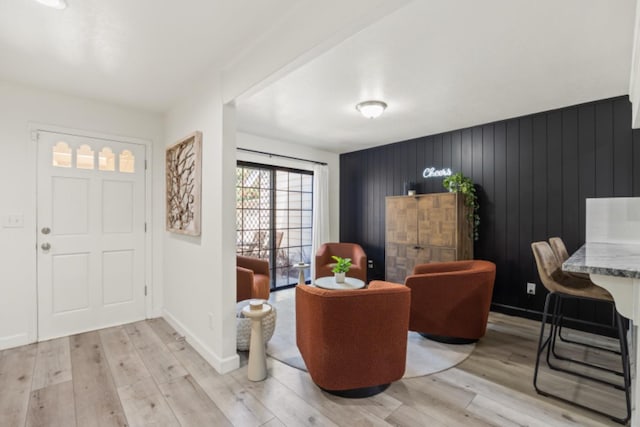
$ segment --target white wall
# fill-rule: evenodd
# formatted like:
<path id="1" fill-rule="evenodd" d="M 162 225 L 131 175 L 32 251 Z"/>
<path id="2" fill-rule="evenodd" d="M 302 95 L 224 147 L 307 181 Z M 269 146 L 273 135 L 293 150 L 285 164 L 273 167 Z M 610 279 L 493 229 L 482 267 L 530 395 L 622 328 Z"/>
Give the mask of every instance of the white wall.
<path id="1" fill-rule="evenodd" d="M 5 228 L 0 224 L 0 349 L 36 341 L 36 259 L 35 243 L 36 237 L 36 148 L 29 134 L 31 122 L 84 131 L 156 141 L 162 141 L 162 119 L 160 115 L 60 94 L 0 81 L 0 221 L 8 214 L 19 214 L 24 216 L 24 228 Z M 158 309 L 162 297 L 161 292 L 155 292 L 154 308 Z M 151 279 L 149 285 L 162 280 L 154 269 L 154 275 Z M 154 246 L 154 258 L 157 262 L 161 253 L 160 248 Z M 154 205 L 161 203 L 155 198 Z M 157 155 L 161 150 L 155 149 Z"/>
<path id="2" fill-rule="evenodd" d="M 226 372 L 240 366 L 235 347 L 235 213 L 234 185 L 235 144 L 228 130 L 235 127 L 233 107 L 222 107 L 220 75 L 214 72 L 204 81 L 196 86 L 193 93 L 168 112 L 166 120 L 166 145 L 170 145 L 193 131 L 202 131 L 202 197 L 201 236 L 196 237 L 164 232 L 164 308 L 165 318 L 220 372 Z M 224 145 L 222 133 L 227 134 Z M 229 122 L 224 121 L 223 110 Z"/>
<path id="3" fill-rule="evenodd" d="M 291 143 L 235 132 L 235 107 L 222 105 L 219 75 L 214 75 L 198 86 L 197 90 L 168 113 L 165 127 L 166 145 L 170 145 L 184 136 L 196 130 L 203 131 L 202 210 L 201 236 L 193 237 L 164 232 L 164 316 L 220 372 L 226 372 L 238 367 L 239 363 L 235 348 L 235 184 L 236 145 L 246 148 L 327 162 L 330 170 L 332 239 L 338 240 L 339 155 Z M 264 156 L 237 151 L 237 159 L 303 169 L 310 169 L 309 163 Z"/>
<path id="4" fill-rule="evenodd" d="M 308 146 L 262 137 L 247 133 L 237 132 L 237 147 L 311 160 L 327 163 L 329 170 L 329 180 L 330 198 L 329 202 L 330 222 L 330 241 L 339 241 L 339 155 L 335 153 L 316 149 Z M 305 170 L 312 170 L 312 163 L 245 152 L 238 150 L 237 155 L 238 160 Z"/>

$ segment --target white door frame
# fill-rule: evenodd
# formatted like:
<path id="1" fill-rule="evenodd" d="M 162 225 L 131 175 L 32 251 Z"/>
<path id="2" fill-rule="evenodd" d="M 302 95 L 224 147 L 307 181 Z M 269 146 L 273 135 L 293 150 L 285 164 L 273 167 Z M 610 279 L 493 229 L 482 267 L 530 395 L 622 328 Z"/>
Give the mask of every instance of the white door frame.
<path id="1" fill-rule="evenodd" d="M 35 220 L 33 229 L 34 255 L 36 270 L 38 253 L 37 248 L 37 213 L 38 205 L 37 201 L 38 147 L 37 133 L 41 131 L 65 134 L 96 139 L 142 145 L 145 149 L 145 224 L 146 222 L 144 273 L 147 292 L 145 296 L 145 318 L 153 318 L 154 310 L 153 305 L 154 285 L 152 281 L 153 252 L 152 193 L 153 146 L 152 141 L 144 139 L 84 130 L 34 122 L 29 122 L 29 136 L 30 140 L 28 154 L 32 160 L 33 170 L 31 187 L 34 207 L 33 217 Z M 34 274 L 35 284 L 32 290 L 30 312 L 28 330 L 28 342 L 38 342 L 38 285 L 37 274 Z"/>

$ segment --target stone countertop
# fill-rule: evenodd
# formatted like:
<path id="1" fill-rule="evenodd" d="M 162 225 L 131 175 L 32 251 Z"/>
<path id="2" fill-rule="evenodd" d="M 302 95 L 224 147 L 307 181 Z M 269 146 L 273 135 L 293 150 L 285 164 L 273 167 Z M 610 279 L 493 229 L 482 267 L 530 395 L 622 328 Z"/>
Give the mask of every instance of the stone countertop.
<path id="1" fill-rule="evenodd" d="M 640 279 L 640 244 L 597 243 L 593 242 L 585 243 L 585 244 L 563 263 L 562 268 L 564 271 L 632 278 Z"/>

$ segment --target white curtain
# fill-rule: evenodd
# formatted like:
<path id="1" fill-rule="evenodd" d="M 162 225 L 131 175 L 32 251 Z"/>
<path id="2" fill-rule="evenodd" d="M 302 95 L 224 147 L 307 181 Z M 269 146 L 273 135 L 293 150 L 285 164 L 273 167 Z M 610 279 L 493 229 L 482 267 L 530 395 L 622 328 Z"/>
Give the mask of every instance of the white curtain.
<path id="1" fill-rule="evenodd" d="M 311 281 L 315 276 L 315 255 L 322 244 L 328 242 L 330 237 L 329 200 L 329 171 L 327 165 L 313 165 L 313 194 L 312 239 L 311 268 Z"/>

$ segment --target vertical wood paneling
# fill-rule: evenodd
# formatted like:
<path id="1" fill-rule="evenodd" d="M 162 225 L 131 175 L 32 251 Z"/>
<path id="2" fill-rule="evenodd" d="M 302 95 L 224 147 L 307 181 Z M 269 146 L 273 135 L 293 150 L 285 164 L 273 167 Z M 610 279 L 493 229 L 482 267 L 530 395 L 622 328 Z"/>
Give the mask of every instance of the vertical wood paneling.
<path id="1" fill-rule="evenodd" d="M 640 130 L 631 130 L 630 104 L 626 96 L 445 133 L 341 155 L 340 234 L 341 241 L 354 241 L 366 246 L 368 257 L 374 261 L 374 269 L 370 271 L 370 279 L 384 279 L 384 196 L 403 194 L 405 181 L 418 181 L 420 193 L 443 192 L 442 179 L 422 179 L 422 170 L 427 166 L 446 167 L 472 177 L 477 186 L 481 204 L 480 240 L 475 244 L 475 258 L 493 260 L 498 265 L 493 300 L 495 307 L 507 307 L 528 315 L 543 308 L 545 292 L 539 281 L 530 248 L 530 242 L 561 235 L 571 252 L 584 242 L 585 199 L 591 197 L 640 196 Z M 611 311 L 595 304 L 573 305 L 574 314 L 586 320 L 605 323 L 611 320 Z M 528 280 L 539 283 L 537 296 L 527 296 L 525 284 Z"/>
<path id="2" fill-rule="evenodd" d="M 451 133 L 452 143 L 451 141 L 452 147 L 452 156 L 451 167 L 452 171 L 462 171 L 462 159 L 461 136 L 462 135 L 461 131 L 455 131 Z"/>
<path id="3" fill-rule="evenodd" d="M 496 281 L 494 285 L 494 301 L 497 297 L 500 301 L 507 301 L 502 297 L 508 293 L 509 284 L 507 273 L 508 258 L 506 249 L 507 235 L 507 229 L 506 225 L 507 211 L 506 197 L 507 193 L 506 164 L 507 164 L 506 151 L 506 122 L 496 123 L 494 133 L 495 138 L 494 147 L 494 161 L 495 193 L 494 197 L 495 209 L 495 221 L 494 225 L 495 233 L 495 243 L 496 249 L 494 255 L 474 253 L 477 258 L 487 257 L 486 259 L 495 259 L 496 267 Z"/>
<path id="4" fill-rule="evenodd" d="M 547 238 L 547 158 L 547 121 L 545 115 L 536 115 L 533 119 L 533 142 L 532 146 L 533 150 L 533 203 L 534 207 L 533 218 L 533 233 L 532 240 L 537 241 L 542 240 Z"/>
<path id="5" fill-rule="evenodd" d="M 416 159 L 419 165 L 425 165 L 427 164 L 425 160 L 426 153 L 426 149 L 429 145 L 426 141 L 422 140 L 417 143 L 416 154 Z M 417 190 L 418 193 L 428 193 L 429 191 L 428 187 L 428 183 L 418 177 L 417 182 L 418 183 Z M 417 166 L 417 171 L 421 170 L 421 166 Z"/>
<path id="6" fill-rule="evenodd" d="M 481 182 L 482 180 L 483 157 L 482 152 L 483 138 L 482 136 L 483 132 L 482 127 L 474 127 L 472 130 L 472 170 L 470 176 L 474 182 Z"/>
<path id="7" fill-rule="evenodd" d="M 579 189 L 578 159 L 579 158 L 577 132 L 578 128 L 577 123 L 578 117 L 576 108 L 563 110 L 562 119 L 562 201 L 563 205 L 562 228 L 562 237 L 569 251 L 573 252 L 580 246 L 578 222 L 580 207 L 579 192 L 575 190 Z"/>
<path id="8" fill-rule="evenodd" d="M 383 175 L 378 172 L 384 168 L 383 157 L 384 149 L 375 149 L 375 169 L 374 173 L 376 178 L 375 192 L 374 193 L 376 202 L 375 209 L 374 225 L 375 233 L 374 243 L 375 245 L 375 258 L 383 257 L 384 253 L 380 254 L 380 248 L 384 247 L 384 237 L 383 230 L 377 225 L 384 222 L 384 208 L 383 198 L 379 197 L 380 194 L 386 194 L 386 188 Z"/>
<path id="9" fill-rule="evenodd" d="M 548 208 L 546 213 L 547 219 L 547 232 L 548 236 L 562 236 L 562 220 L 563 216 L 562 189 L 562 134 L 561 111 L 554 111 L 547 114 L 547 199 Z"/>
<path id="10" fill-rule="evenodd" d="M 518 244 L 519 256 L 519 279 L 515 284 L 515 289 L 519 296 L 519 306 L 529 306 L 532 302 L 530 297 L 526 293 L 518 292 L 518 286 L 522 289 L 526 289 L 526 282 L 535 281 L 534 270 L 534 262 L 530 245 L 533 238 L 532 234 L 533 222 L 533 175 L 532 163 L 533 155 L 532 143 L 533 129 L 532 118 L 530 115 L 519 120 L 519 210 L 519 240 Z"/>
<path id="11" fill-rule="evenodd" d="M 495 170 L 494 161 L 494 125 L 487 125 L 483 127 L 482 136 L 483 140 L 482 145 L 482 156 L 483 160 L 482 169 L 482 178 L 483 186 L 477 188 L 480 206 L 479 215 L 486 220 L 481 223 L 479 232 L 482 236 L 478 243 L 480 252 L 488 254 L 495 253 L 495 215 L 494 174 Z"/>
<path id="12" fill-rule="evenodd" d="M 596 197 L 611 197 L 613 194 L 613 175 L 614 171 L 613 164 L 613 147 L 612 143 L 613 133 L 613 111 L 612 104 L 608 102 L 606 103 L 598 103 L 595 107 L 596 114 L 595 123 L 596 164 L 595 173 L 597 177 L 596 184 Z"/>
<path id="13" fill-rule="evenodd" d="M 422 168 L 433 165 L 434 160 L 433 141 L 433 137 L 427 137 L 425 140 L 423 145 L 424 155 L 422 166 Z M 422 187 L 426 189 L 425 193 L 430 193 L 436 191 L 433 184 L 433 180 L 429 179 L 430 180 L 419 179 L 423 183 Z"/>
<path id="14" fill-rule="evenodd" d="M 570 253 L 577 249 L 579 231 L 578 227 L 579 209 L 580 205 L 578 197 L 578 159 L 577 120 L 577 108 L 569 108 L 562 111 L 562 201 L 562 237 Z M 574 300 L 569 300 L 564 306 L 565 312 L 568 316 L 575 317 L 579 315 L 580 311 L 585 305 Z"/>
<path id="15" fill-rule="evenodd" d="M 545 114 L 538 114 L 533 117 L 532 142 L 532 156 L 533 160 L 532 167 L 533 184 L 532 193 L 533 200 L 532 217 L 532 241 L 538 241 L 548 239 L 547 228 L 547 212 L 548 208 L 547 199 L 548 184 L 547 175 L 547 122 Z M 529 307 L 541 307 L 544 303 L 545 293 L 540 290 L 535 295 L 529 296 Z M 533 276 L 528 280 L 536 281 L 537 278 L 534 271 Z"/>
<path id="16" fill-rule="evenodd" d="M 520 264 L 515 262 L 519 251 L 519 132 L 518 119 L 510 120 L 506 123 L 506 137 L 507 141 L 506 148 L 506 206 L 507 210 L 506 223 L 506 231 L 508 238 L 506 242 L 506 252 L 511 255 L 506 264 L 507 280 L 509 284 L 506 295 L 506 300 L 509 305 L 519 306 L 520 292 L 518 292 L 518 285 L 520 281 Z"/>
<path id="17" fill-rule="evenodd" d="M 467 176 L 471 176 L 472 174 L 473 155 L 472 136 L 472 129 L 462 129 L 461 144 L 461 167 L 460 171 Z"/>
<path id="18" fill-rule="evenodd" d="M 615 167 L 614 170 L 614 196 L 618 197 L 628 195 L 632 193 L 632 184 L 633 180 L 632 169 L 633 160 L 631 128 L 631 112 L 627 105 L 626 99 L 618 99 L 613 102 L 613 159 Z"/>
<path id="19" fill-rule="evenodd" d="M 443 160 L 442 167 L 447 168 L 451 168 L 452 164 L 452 141 L 451 143 L 452 136 L 451 132 L 443 135 Z"/>
<path id="20" fill-rule="evenodd" d="M 586 217 L 586 198 L 590 198 L 595 197 L 595 139 L 595 108 L 593 104 L 587 104 L 578 108 L 578 127 L 579 155 L 579 183 L 578 194 L 580 206 L 579 217 L 579 221 L 580 241 L 584 241 L 585 237 Z"/>

